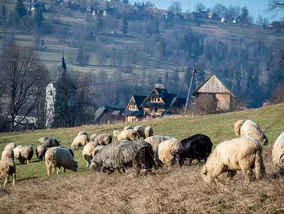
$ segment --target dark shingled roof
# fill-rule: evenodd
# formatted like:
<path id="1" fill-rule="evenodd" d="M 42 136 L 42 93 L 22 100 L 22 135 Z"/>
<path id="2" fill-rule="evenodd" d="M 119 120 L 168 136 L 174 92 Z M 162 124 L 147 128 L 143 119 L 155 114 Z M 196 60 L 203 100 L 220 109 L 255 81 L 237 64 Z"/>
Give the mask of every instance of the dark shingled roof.
<path id="1" fill-rule="evenodd" d="M 145 100 L 147 96 L 133 95 L 133 97 L 135 101 L 137 106 L 139 107 L 144 100 Z"/>

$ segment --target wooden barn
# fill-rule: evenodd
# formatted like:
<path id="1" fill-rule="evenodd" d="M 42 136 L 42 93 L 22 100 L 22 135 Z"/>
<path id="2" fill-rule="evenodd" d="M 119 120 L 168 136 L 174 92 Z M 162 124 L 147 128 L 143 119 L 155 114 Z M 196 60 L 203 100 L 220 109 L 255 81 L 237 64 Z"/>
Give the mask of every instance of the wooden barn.
<path id="1" fill-rule="evenodd" d="M 235 101 L 235 96 L 231 93 L 229 89 L 225 87 L 223 83 L 213 74 L 191 95 L 195 98 L 195 106 L 196 110 L 198 110 L 203 111 L 208 113 L 223 112 L 231 111 L 234 105 Z"/>

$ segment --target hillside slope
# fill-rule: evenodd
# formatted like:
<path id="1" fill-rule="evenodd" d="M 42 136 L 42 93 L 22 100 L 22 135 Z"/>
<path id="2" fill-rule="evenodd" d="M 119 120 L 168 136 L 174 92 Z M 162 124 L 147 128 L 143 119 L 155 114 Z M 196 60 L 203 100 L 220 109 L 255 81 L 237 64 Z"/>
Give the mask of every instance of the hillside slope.
<path id="1" fill-rule="evenodd" d="M 272 173 L 276 171 L 271 161 L 271 151 L 274 141 L 284 130 L 284 120 L 283 116 L 284 104 L 263 108 L 223 114 L 209 115 L 194 117 L 189 116 L 158 119 L 139 122 L 144 126 L 151 125 L 154 129 L 156 135 L 166 135 L 173 136 L 179 139 L 198 133 L 207 134 L 215 145 L 221 142 L 235 137 L 233 129 L 234 122 L 239 119 L 251 119 L 257 122 L 267 135 L 269 140 L 269 145 L 263 148 L 264 161 L 268 177 L 266 180 L 245 184 L 240 171 L 232 181 L 226 181 L 225 176 L 221 178 L 223 185 L 216 186 L 204 183 L 199 175 L 202 165 L 195 163 L 191 166 L 186 166 L 181 168 L 173 167 L 154 170 L 154 175 L 135 177 L 132 169 L 127 170 L 125 174 L 115 173 L 109 176 L 99 173 L 90 173 L 86 167 L 86 163 L 81 156 L 82 150 L 75 150 L 75 157 L 79 162 L 79 173 L 68 172 L 65 174 L 53 175 L 49 178 L 46 177 L 44 162 L 38 162 L 34 156 L 30 165 L 17 165 L 17 179 L 15 188 L 9 183 L 5 189 L 0 188 L 0 209 L 5 213 L 106 213 L 238 213 L 283 213 L 284 179 L 272 179 Z M 43 136 L 52 136 L 58 138 L 62 145 L 69 147 L 77 132 L 84 130 L 90 133 L 111 133 L 116 129 L 122 129 L 127 123 L 98 126 L 86 126 L 62 129 L 39 130 L 32 132 L 0 133 L 0 151 L 2 151 L 6 143 L 13 141 L 20 145 L 37 144 L 37 140 Z"/>

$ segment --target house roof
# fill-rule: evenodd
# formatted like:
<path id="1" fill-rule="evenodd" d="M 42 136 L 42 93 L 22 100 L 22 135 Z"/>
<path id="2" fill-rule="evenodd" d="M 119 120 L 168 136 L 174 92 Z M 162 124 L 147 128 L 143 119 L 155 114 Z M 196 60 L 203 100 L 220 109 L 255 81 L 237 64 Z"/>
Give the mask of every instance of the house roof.
<path id="1" fill-rule="evenodd" d="M 121 111 L 119 110 L 115 110 L 110 114 L 114 116 L 120 115 Z"/>
<path id="2" fill-rule="evenodd" d="M 231 91 L 226 87 L 225 86 L 213 73 L 196 91 L 191 94 L 194 96 L 195 96 L 199 93 L 206 93 L 223 94 L 230 94 L 234 97 L 235 97 Z"/>
<path id="3" fill-rule="evenodd" d="M 95 118 L 94 119 L 95 121 L 99 119 L 103 114 L 107 108 L 105 107 L 99 107 L 95 112 Z"/>
<path id="4" fill-rule="evenodd" d="M 133 95 L 133 97 L 137 106 L 139 107 L 144 100 L 145 100 L 147 96 Z"/>

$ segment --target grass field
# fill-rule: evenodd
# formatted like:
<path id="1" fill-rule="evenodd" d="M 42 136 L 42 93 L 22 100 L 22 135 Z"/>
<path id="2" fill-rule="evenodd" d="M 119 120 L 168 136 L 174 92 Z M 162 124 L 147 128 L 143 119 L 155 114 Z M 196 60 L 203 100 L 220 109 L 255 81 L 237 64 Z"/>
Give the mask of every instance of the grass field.
<path id="1" fill-rule="evenodd" d="M 284 185 L 283 178 L 273 179 L 271 175 L 276 171 L 271 161 L 271 152 L 272 146 L 277 137 L 284 131 L 284 104 L 258 109 L 251 109 L 238 112 L 199 116 L 180 116 L 141 121 L 138 123 L 144 126 L 151 125 L 156 135 L 168 135 L 180 139 L 198 133 L 206 134 L 210 137 L 215 146 L 222 141 L 234 138 L 233 125 L 237 119 L 251 119 L 257 122 L 267 135 L 269 139 L 269 145 L 265 147 L 263 153 L 267 174 L 267 180 L 245 183 L 240 171 L 231 182 L 221 177 L 221 185 L 213 185 L 204 183 L 199 175 L 202 164 L 195 163 L 191 166 L 179 168 L 175 166 L 169 168 L 165 167 L 154 171 L 154 175 L 136 177 L 132 169 L 127 170 L 125 174 L 115 173 L 109 176 L 101 173 L 90 173 L 81 154 L 82 150 L 75 150 L 75 159 L 79 161 L 79 168 L 77 173 L 67 171 L 47 178 L 45 169 L 44 162 L 38 162 L 35 155 L 29 165 L 17 165 L 17 178 L 15 187 L 8 183 L 5 189 L 0 187 L 0 213 L 284 213 Z M 69 147 L 73 139 L 79 131 L 84 130 L 90 134 L 95 133 L 111 133 L 116 129 L 120 129 L 129 124 L 123 123 L 115 124 L 44 130 L 39 130 L 30 132 L 0 133 L 0 152 L 8 142 L 15 142 L 19 145 L 32 145 L 36 147 L 38 139 L 43 136 L 54 137 L 60 140 L 62 145 Z"/>

